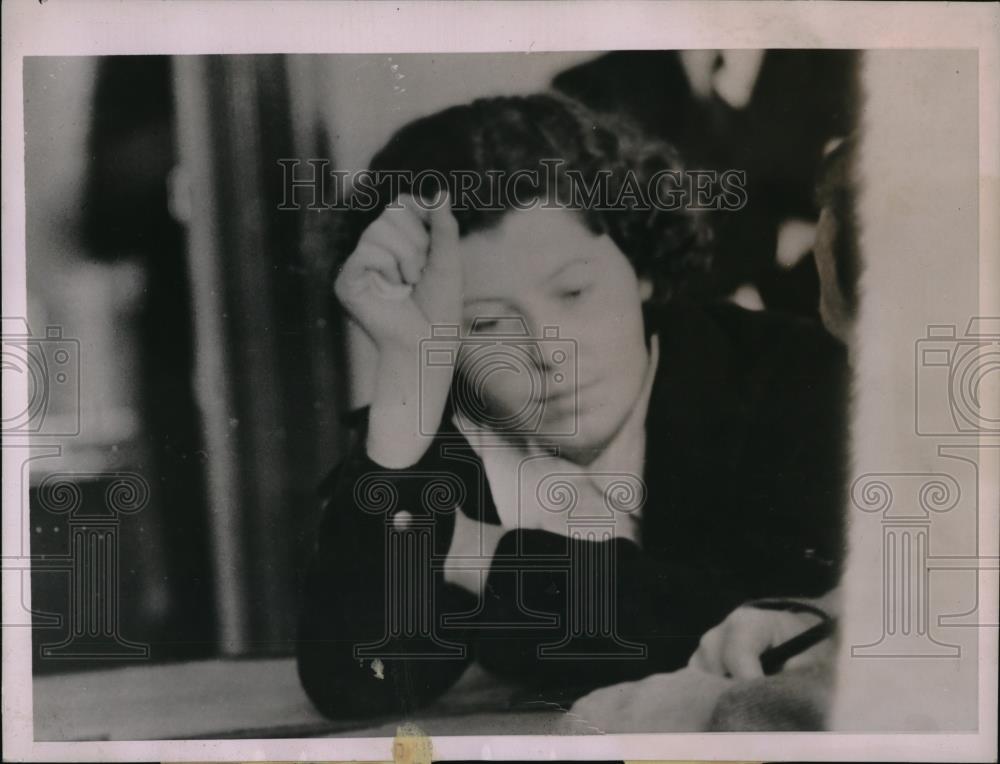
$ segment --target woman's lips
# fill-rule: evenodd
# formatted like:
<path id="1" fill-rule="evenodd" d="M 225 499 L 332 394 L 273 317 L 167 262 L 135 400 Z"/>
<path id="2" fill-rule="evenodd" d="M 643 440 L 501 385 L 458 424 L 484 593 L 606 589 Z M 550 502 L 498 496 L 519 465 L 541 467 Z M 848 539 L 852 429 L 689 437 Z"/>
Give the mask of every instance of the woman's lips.
<path id="1" fill-rule="evenodd" d="M 548 409 L 552 409 L 557 412 L 570 411 L 575 410 L 583 394 L 588 393 L 596 386 L 596 382 L 591 382 L 584 385 L 579 385 L 562 388 L 555 392 L 540 399 L 540 403 Z"/>

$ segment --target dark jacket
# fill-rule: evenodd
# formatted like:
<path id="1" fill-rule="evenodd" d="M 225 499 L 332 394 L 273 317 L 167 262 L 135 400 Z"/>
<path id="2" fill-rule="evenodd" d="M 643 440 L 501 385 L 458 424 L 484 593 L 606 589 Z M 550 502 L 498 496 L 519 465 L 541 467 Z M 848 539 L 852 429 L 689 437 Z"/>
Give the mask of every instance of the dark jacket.
<path id="1" fill-rule="evenodd" d="M 495 673 L 545 692 L 579 691 L 684 667 L 702 635 L 744 601 L 761 597 L 820 595 L 836 585 L 841 560 L 845 470 L 846 366 L 844 349 L 816 323 L 721 304 L 705 307 L 675 305 L 647 316 L 647 326 L 659 335 L 660 354 L 646 421 L 645 501 L 640 524 L 641 546 L 628 540 L 592 541 L 535 530 L 511 530 L 503 536 L 494 556 L 482 602 L 462 588 L 444 581 L 440 568 L 450 545 L 456 500 L 465 514 L 485 522 L 499 523 L 480 460 L 446 417 L 434 444 L 416 466 L 397 472 L 386 470 L 365 456 L 363 422 L 351 453 L 324 484 L 325 514 L 305 586 L 298 652 L 300 677 L 307 692 L 324 714 L 341 718 L 407 712 L 440 696 L 474 659 Z M 568 595 L 572 566 L 597 559 L 613 561 L 614 632 L 584 636 Z M 392 514 L 403 508 L 417 517 L 405 531 L 390 530 Z"/>

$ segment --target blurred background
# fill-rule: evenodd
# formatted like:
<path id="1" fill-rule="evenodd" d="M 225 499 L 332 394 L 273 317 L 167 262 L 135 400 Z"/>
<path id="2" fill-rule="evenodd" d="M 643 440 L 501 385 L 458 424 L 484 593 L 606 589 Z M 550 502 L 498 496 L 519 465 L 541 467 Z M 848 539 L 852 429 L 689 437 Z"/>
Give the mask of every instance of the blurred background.
<path id="1" fill-rule="evenodd" d="M 481 95 L 527 92 L 554 87 L 598 109 L 630 113 L 650 134 L 672 140 L 693 168 L 747 171 L 748 204 L 742 211 L 715 213 L 716 261 L 704 297 L 736 300 L 745 306 L 815 316 L 819 286 L 811 251 L 815 232 L 817 172 L 826 149 L 854 125 L 854 53 L 847 51 L 701 51 L 674 52 L 174 57 L 28 58 L 24 60 L 29 324 L 36 337 L 52 326 L 79 342 L 79 398 L 53 398 L 39 442 L 59 445 L 59 453 L 31 461 L 32 592 L 36 672 L 94 668 L 93 650 L 73 650 L 83 637 L 100 641 L 72 612 L 82 597 L 119 601 L 114 645 L 146 645 L 151 661 L 293 654 L 300 578 L 320 512 L 314 489 L 343 454 L 345 413 L 364 399 L 363 355 L 331 299 L 330 278 L 336 257 L 327 235 L 333 211 L 279 210 L 285 189 L 280 159 L 328 158 L 336 169 L 361 170 L 394 130 L 414 118 Z M 118 591 L 84 591 L 65 569 L 44 564 L 69 555 L 68 540 L 87 514 L 54 512 L 41 487 L 54 475 L 79 487 L 82 504 L 103 502 L 107 483 L 120 473 L 138 476 L 149 488 L 147 505 L 116 523 Z M 43 646 L 63 645 L 58 660 L 39 659 Z"/>

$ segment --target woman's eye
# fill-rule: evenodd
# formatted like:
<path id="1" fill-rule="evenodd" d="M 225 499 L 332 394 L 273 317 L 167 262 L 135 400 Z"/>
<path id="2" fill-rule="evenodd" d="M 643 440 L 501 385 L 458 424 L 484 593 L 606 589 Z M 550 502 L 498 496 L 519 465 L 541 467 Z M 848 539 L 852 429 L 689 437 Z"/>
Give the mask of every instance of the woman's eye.
<path id="1" fill-rule="evenodd" d="M 576 287 L 578 288 L 567 289 L 560 292 L 561 299 L 572 301 L 581 298 L 587 290 L 587 287 Z"/>
<path id="2" fill-rule="evenodd" d="M 466 321 L 468 335 L 496 334 L 507 335 L 527 335 L 526 322 L 519 316 L 498 316 L 496 317 L 479 317 Z"/>
<path id="3" fill-rule="evenodd" d="M 495 330 L 498 325 L 498 321 L 494 319 L 476 319 L 468 323 L 470 334 L 487 333 Z"/>

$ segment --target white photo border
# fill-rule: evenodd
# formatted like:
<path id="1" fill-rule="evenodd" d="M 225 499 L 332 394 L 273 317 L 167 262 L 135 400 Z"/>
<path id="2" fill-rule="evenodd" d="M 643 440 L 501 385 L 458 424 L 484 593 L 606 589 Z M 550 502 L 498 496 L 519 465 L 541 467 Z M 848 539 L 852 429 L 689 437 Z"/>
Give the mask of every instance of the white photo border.
<path id="1" fill-rule="evenodd" d="M 2 71 L 3 182 L 2 187 L 3 316 L 27 315 L 22 64 L 24 56 L 41 55 L 498 51 L 601 51 L 619 49 L 725 48 L 976 48 L 979 56 L 980 274 L 980 315 L 1000 315 L 1000 231 L 998 225 L 1000 161 L 999 6 L 989 4 L 785 2 L 587 2 L 351 2 L 191 0 L 186 2 L 87 0 L 9 0 L 3 4 Z M 575 737 L 515 736 L 433 738 L 434 759 L 577 759 L 872 760 L 882 758 L 919 761 L 996 759 L 997 629 L 980 629 L 979 733 L 962 734 L 763 733 L 620 735 Z M 29 629 L 7 629 L 3 636 L 3 757 L 11 761 L 392 760 L 392 738 L 162 741 L 37 742 L 33 740 L 31 635 Z M 7 478 L 3 484 L 4 529 L 15 527 L 26 499 Z M 4 378 L 4 411 L 24 409 L 26 388 Z M 3 475 L 20 474 L 25 449 L 3 448 Z M 3 590 L 4 619 L 18 604 L 19 592 Z M 4 556 L 12 550 L 19 534 L 3 533 Z"/>

